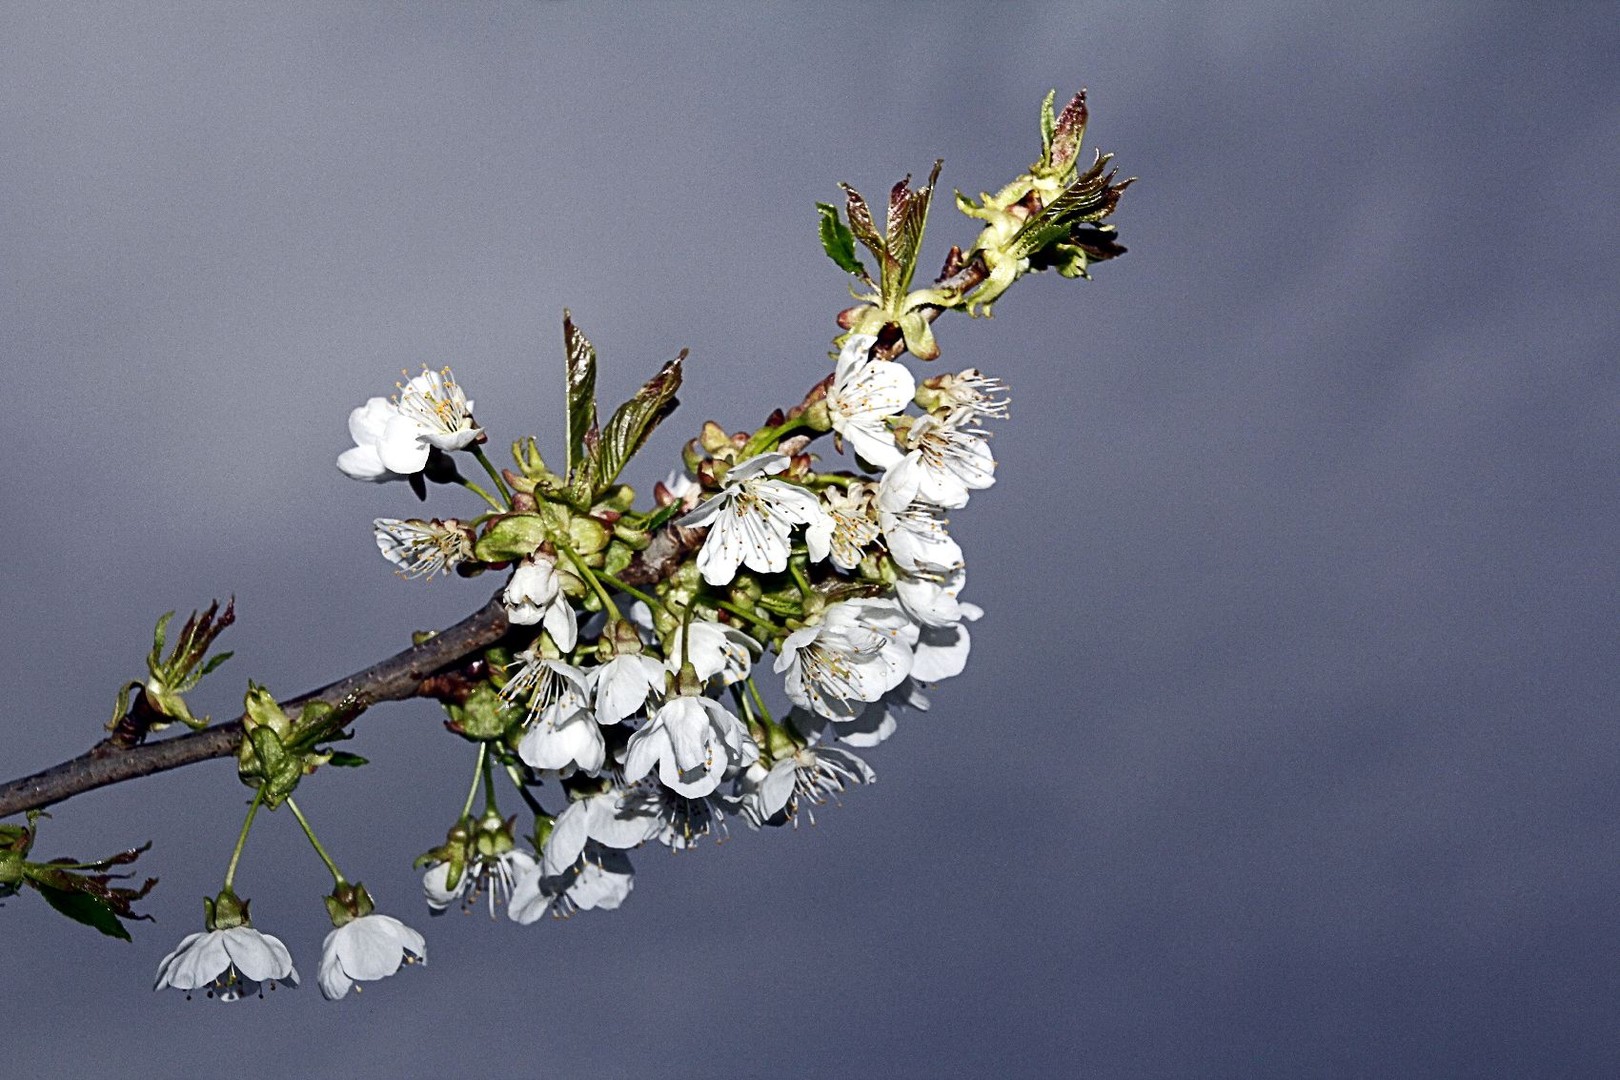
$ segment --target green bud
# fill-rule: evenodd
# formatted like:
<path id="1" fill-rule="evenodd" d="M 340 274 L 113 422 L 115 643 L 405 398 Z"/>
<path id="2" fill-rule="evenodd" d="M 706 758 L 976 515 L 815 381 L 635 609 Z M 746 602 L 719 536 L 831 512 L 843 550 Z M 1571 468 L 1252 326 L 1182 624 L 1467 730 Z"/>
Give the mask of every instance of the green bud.
<path id="1" fill-rule="evenodd" d="M 578 555 L 585 556 L 594 555 L 606 547 L 611 535 L 610 530 L 595 518 L 579 516 L 569 519 L 568 530 L 569 544 Z"/>
<path id="2" fill-rule="evenodd" d="M 511 727 L 521 721 L 521 713 L 510 706 L 489 682 L 482 682 L 475 687 L 463 703 L 445 705 L 448 718 L 446 726 L 456 733 L 473 740 L 497 740 Z"/>
<path id="3" fill-rule="evenodd" d="M 511 514 L 493 518 L 484 525 L 482 534 L 474 545 L 474 556 L 483 562 L 517 561 L 534 552 L 549 535 L 545 520 L 539 514 Z"/>

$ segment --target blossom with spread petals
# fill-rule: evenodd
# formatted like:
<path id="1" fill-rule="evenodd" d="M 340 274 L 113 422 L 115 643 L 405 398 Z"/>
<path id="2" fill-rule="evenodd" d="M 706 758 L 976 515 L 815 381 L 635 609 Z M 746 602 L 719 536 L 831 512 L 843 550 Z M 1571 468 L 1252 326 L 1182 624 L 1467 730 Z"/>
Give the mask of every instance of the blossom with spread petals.
<path id="1" fill-rule="evenodd" d="M 796 704 L 830 719 L 851 719 L 865 703 L 875 701 L 909 674 L 912 662 L 911 645 L 916 642 L 917 628 L 894 601 L 876 599 L 848 600 L 827 608 L 819 622 L 793 632 L 783 641 L 774 670 L 785 675 L 787 696 Z"/>
<path id="2" fill-rule="evenodd" d="M 592 708 L 590 679 L 581 669 L 556 660 L 541 659 L 536 663 L 543 672 L 539 685 L 530 695 L 528 725 L 518 745 L 518 756 L 530 767 L 544 769 L 564 769 L 573 764 L 591 773 L 600 769 L 605 761 L 605 744 L 596 715 Z"/>
<path id="3" fill-rule="evenodd" d="M 428 445 L 445 452 L 462 449 L 478 440 L 483 433 L 472 418 L 473 402 L 467 398 L 448 367 L 433 371 L 424 366 L 422 373 L 398 388 L 397 407 L 400 415 L 414 422 L 420 430 L 421 456 L 425 465 Z"/>
<path id="4" fill-rule="evenodd" d="M 910 492 L 906 502 L 916 499 L 944 508 L 957 508 L 967 504 L 970 491 L 988 488 L 994 484 L 995 463 L 984 432 L 964 425 L 968 417 L 964 414 L 929 414 L 914 422 L 904 434 L 905 456 L 890 469 L 898 491 Z"/>
<path id="5" fill-rule="evenodd" d="M 819 806 L 852 786 L 874 782 L 875 774 L 863 760 L 851 752 L 835 747 L 817 745 L 801 748 L 791 755 L 779 759 L 767 770 L 757 761 L 739 778 L 734 802 L 743 818 L 754 828 L 791 822 L 796 823 L 801 806 L 814 825 L 813 806 Z"/>
<path id="6" fill-rule="evenodd" d="M 826 406 L 833 429 L 848 442 L 859 457 L 880 469 L 887 469 L 900 460 L 902 453 L 887 422 L 889 418 L 901 413 L 911 401 L 916 391 L 915 379 L 903 364 L 869 356 L 876 337 L 866 334 L 852 334 L 846 340 L 837 359 L 833 381 L 826 394 Z"/>
<path id="7" fill-rule="evenodd" d="M 278 938 L 262 933 L 248 924 L 187 935 L 159 964 L 153 989 L 172 988 L 187 991 L 204 990 L 207 996 L 229 1001 L 259 993 L 262 982 L 297 987 L 299 980 L 288 950 Z"/>
<path id="8" fill-rule="evenodd" d="M 825 521 L 811 524 L 806 531 L 806 544 L 811 560 L 817 562 L 830 557 L 835 565 L 848 571 L 858 566 L 865 554 L 864 549 L 879 537 L 880 528 L 875 516 L 874 489 L 871 484 L 854 484 L 846 491 L 830 486 L 823 494 Z"/>
<path id="9" fill-rule="evenodd" d="M 963 566 L 962 549 L 946 530 L 947 521 L 944 508 L 917 498 L 923 476 L 920 470 L 895 469 L 887 473 L 879 486 L 877 498 L 877 522 L 891 555 L 902 570 L 914 573 L 924 568 L 949 571 Z"/>
<path id="10" fill-rule="evenodd" d="M 682 527 L 710 526 L 696 560 L 703 579 L 711 585 L 729 584 L 742 564 L 761 574 L 785 571 L 791 548 L 790 534 L 795 526 L 818 523 L 826 515 L 814 493 L 773 477 L 787 468 L 790 458 L 780 453 L 762 453 L 734 466 L 726 476 L 725 489 L 679 520 Z"/>
<path id="11" fill-rule="evenodd" d="M 741 682 L 749 676 L 754 655 L 761 651 L 760 643 L 744 632 L 726 624 L 704 620 L 693 620 L 690 624 L 690 645 L 686 647 L 684 654 L 700 681 L 706 683 L 717 677 L 726 686 Z M 672 672 L 679 672 L 683 656 L 683 641 L 688 635 L 679 627 L 672 636 L 666 668 Z"/>
<path id="12" fill-rule="evenodd" d="M 401 386 L 399 395 L 393 400 L 373 396 L 364 405 L 351 411 L 348 423 L 350 434 L 356 445 L 339 456 L 338 467 L 353 479 L 379 482 L 400 479 L 423 470 L 433 449 L 447 451 L 464 448 L 483 434 L 471 419 L 471 405 L 447 368 L 440 372 L 425 371 Z"/>
<path id="13" fill-rule="evenodd" d="M 449 574 L 454 567 L 472 557 L 472 540 L 460 522 L 453 519 L 425 521 L 414 519 L 377 518 L 374 522 L 375 539 L 382 555 L 401 569 L 397 573 L 406 578 L 431 577 L 438 573 Z"/>
<path id="14" fill-rule="evenodd" d="M 594 696 L 596 719 L 603 725 L 617 724 L 641 709 L 651 695 L 661 691 L 665 683 L 666 667 L 660 660 L 642 653 L 621 653 L 605 663 L 591 670 L 588 676 Z"/>
<path id="15" fill-rule="evenodd" d="M 323 994 L 329 1000 L 342 999 L 357 982 L 376 980 L 393 975 L 403 966 L 426 962 L 425 940 L 422 935 L 390 916 L 372 913 L 354 918 L 333 929 L 325 939 L 317 978 Z"/>

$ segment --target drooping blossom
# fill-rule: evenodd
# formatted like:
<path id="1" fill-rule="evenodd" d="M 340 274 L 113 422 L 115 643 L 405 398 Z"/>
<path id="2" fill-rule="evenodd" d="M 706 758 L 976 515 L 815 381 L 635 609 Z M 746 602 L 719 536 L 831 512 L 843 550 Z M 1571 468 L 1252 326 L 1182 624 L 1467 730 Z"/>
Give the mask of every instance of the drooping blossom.
<path id="1" fill-rule="evenodd" d="M 577 617 L 569 598 L 563 590 L 555 560 L 537 552 L 522 561 L 514 571 L 503 593 L 503 599 L 509 623 L 516 625 L 541 624 L 559 648 L 565 652 L 573 649 L 577 639 Z"/>
<path id="2" fill-rule="evenodd" d="M 750 673 L 753 657 L 761 651 L 760 643 L 739 629 L 722 623 L 705 620 L 694 620 L 689 624 L 690 634 L 678 627 L 672 637 L 666 669 L 678 673 L 683 658 L 683 640 L 689 636 L 691 642 L 685 649 L 684 655 L 693 667 L 699 680 L 705 683 L 718 677 L 723 685 L 729 686 L 747 679 Z"/>
<path id="3" fill-rule="evenodd" d="M 744 767 L 758 757 L 758 749 L 742 723 L 718 702 L 708 697 L 682 694 L 670 698 L 653 714 L 652 719 L 629 738 L 624 764 L 624 779 L 633 784 L 657 766 L 659 779 L 674 791 L 691 799 L 712 793 L 730 767 Z"/>
<path id="4" fill-rule="evenodd" d="M 208 997 L 227 1002 L 260 993 L 263 982 L 297 987 L 299 979 L 288 950 L 279 939 L 245 924 L 222 929 L 214 929 L 187 935 L 158 965 L 154 989 L 172 988 L 185 991 L 203 990 Z"/>
<path id="5" fill-rule="evenodd" d="M 796 822 L 802 808 L 814 825 L 814 808 L 844 792 L 848 787 L 873 782 L 876 777 L 868 765 L 853 753 L 836 747 L 816 745 L 800 748 L 791 755 L 778 759 L 768 770 L 758 762 L 752 765 L 738 778 L 736 795 L 733 800 L 743 818 L 754 828 Z"/>
<path id="6" fill-rule="evenodd" d="M 579 910 L 612 910 L 618 908 L 632 891 L 634 883 L 633 868 L 627 855 L 622 851 L 607 848 L 588 840 L 577 860 L 557 874 L 548 874 L 539 866 L 517 880 L 508 909 L 509 918 L 523 925 L 529 925 L 548 913 L 555 918 L 567 918 Z"/>
<path id="7" fill-rule="evenodd" d="M 538 685 L 530 694 L 527 726 L 518 746 L 518 756 L 530 767 L 542 769 L 563 769 L 573 765 L 590 772 L 599 771 L 605 760 L 605 743 L 592 703 L 589 677 L 580 669 L 557 660 L 541 659 L 536 662 L 544 671 Z"/>
<path id="8" fill-rule="evenodd" d="M 392 975 L 403 966 L 426 963 L 425 941 L 422 935 L 391 916 L 373 913 L 354 918 L 333 929 L 325 938 L 319 970 L 318 979 L 323 995 L 330 1000 L 342 999 L 357 982 L 378 980 Z"/>

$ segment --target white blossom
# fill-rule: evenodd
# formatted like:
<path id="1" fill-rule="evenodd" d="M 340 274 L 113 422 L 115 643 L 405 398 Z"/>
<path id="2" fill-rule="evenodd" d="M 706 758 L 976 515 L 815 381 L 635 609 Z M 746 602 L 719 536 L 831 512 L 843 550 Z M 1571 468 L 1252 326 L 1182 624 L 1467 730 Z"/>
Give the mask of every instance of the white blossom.
<path id="1" fill-rule="evenodd" d="M 229 1001 L 259 993 L 262 982 L 297 987 L 299 980 L 288 950 L 279 939 L 246 925 L 189 934 L 159 964 L 153 989 L 172 988 L 185 991 L 204 990 L 207 996 Z"/>
<path id="2" fill-rule="evenodd" d="M 331 931 L 325 938 L 319 970 L 318 979 L 323 995 L 330 1000 L 342 999 L 356 982 L 376 980 L 393 975 L 401 966 L 426 962 L 425 942 L 422 935 L 390 916 L 373 913 L 355 918 Z"/>
<path id="3" fill-rule="evenodd" d="M 340 454 L 337 463 L 340 470 L 353 479 L 380 482 L 402 479 L 408 473 L 418 471 L 420 467 L 410 468 L 415 453 L 408 453 L 408 443 L 398 437 L 401 432 L 407 432 L 413 439 L 416 426 L 400 417 L 397 406 L 384 397 L 371 397 L 365 404 L 352 410 L 348 419 L 349 434 L 356 445 Z M 383 459 L 384 446 L 389 448 L 390 464 Z M 391 442 L 388 438 L 391 424 L 396 435 Z"/>
<path id="4" fill-rule="evenodd" d="M 917 628 L 894 601 L 872 599 L 845 601 L 827 608 L 819 622 L 795 631 L 784 640 L 774 670 L 785 674 L 786 690 L 791 701 L 830 719 L 851 719 L 865 702 L 873 702 L 897 685 L 910 672 L 912 661 L 911 646 L 916 640 Z"/>
<path id="5" fill-rule="evenodd" d="M 399 388 L 397 407 L 400 415 L 414 422 L 420 430 L 418 437 L 423 465 L 428 455 L 426 447 L 433 447 L 445 452 L 462 449 L 476 441 L 482 432 L 472 419 L 473 402 L 467 398 L 448 367 L 433 372 L 424 366 L 423 372 Z"/>
<path id="6" fill-rule="evenodd" d="M 944 374 L 927 380 L 925 386 L 932 391 L 943 408 L 959 413 L 969 422 L 976 423 L 983 419 L 1007 419 L 1010 414 L 1010 400 L 1007 386 L 999 379 L 986 376 L 973 367 L 954 374 Z"/>
<path id="7" fill-rule="evenodd" d="M 796 823 L 801 806 L 814 825 L 813 806 L 819 806 L 852 786 L 875 781 L 875 774 L 863 760 L 846 750 L 827 746 L 808 746 L 776 761 L 768 770 L 758 762 L 751 766 L 738 778 L 736 796 L 733 800 L 743 818 L 754 828 L 791 822 Z"/>
<path id="8" fill-rule="evenodd" d="M 594 705 L 597 721 L 603 725 L 617 724 L 641 709 L 651 694 L 661 692 L 665 684 L 666 666 L 656 658 L 640 653 L 622 653 L 591 671 L 588 676 L 594 696 Z"/>
<path id="9" fill-rule="evenodd" d="M 760 643 L 739 629 L 722 623 L 705 620 L 693 620 L 690 624 L 690 643 L 685 652 L 686 658 L 692 665 L 698 678 L 705 683 L 717 677 L 727 686 L 743 681 L 749 676 L 754 655 L 762 651 Z M 678 627 L 672 637 L 666 667 L 671 672 L 679 672 L 683 652 L 682 642 L 688 635 Z"/>
<path id="10" fill-rule="evenodd" d="M 725 810 L 717 793 L 697 798 L 689 798 L 656 781 L 649 780 L 634 785 L 624 792 L 615 810 L 615 817 L 627 834 L 635 823 L 646 822 L 652 838 L 674 851 L 685 851 L 713 832 L 726 833 Z"/>
<path id="11" fill-rule="evenodd" d="M 874 488 L 869 484 L 853 484 L 847 492 L 830 486 L 823 492 L 823 503 L 826 514 L 825 521 L 813 523 L 806 529 L 806 543 L 811 560 L 818 562 L 830 556 L 835 565 L 848 571 L 858 566 L 864 556 L 864 549 L 879 536 L 879 523 L 874 517 Z"/>
<path id="12" fill-rule="evenodd" d="M 526 764 L 538 769 L 564 769 L 573 764 L 589 772 L 599 771 L 605 760 L 605 744 L 596 715 L 592 707 L 589 677 L 580 669 L 557 660 L 541 659 L 538 664 L 545 672 L 538 687 L 531 692 L 528 725 L 518 745 L 518 755 Z"/>
<path id="13" fill-rule="evenodd" d="M 742 564 L 761 574 L 785 571 L 791 548 L 790 534 L 795 526 L 819 523 L 826 514 L 813 492 L 771 477 L 787 468 L 790 458 L 780 453 L 763 453 L 734 466 L 727 475 L 724 490 L 679 520 L 682 527 L 710 526 L 698 555 L 697 565 L 705 581 L 716 586 L 730 583 Z"/>
<path id="14" fill-rule="evenodd" d="M 556 918 L 567 918 L 576 911 L 593 909 L 612 910 L 618 908 L 633 889 L 633 868 L 625 852 L 605 848 L 593 842 L 587 842 L 579 858 L 560 874 L 548 875 L 539 867 L 524 875 L 516 882 L 508 909 L 509 918 L 523 925 L 531 924 L 547 913 Z"/>
<path id="15" fill-rule="evenodd" d="M 496 907 L 510 898 L 516 880 L 535 866 L 536 860 L 525 851 L 515 849 L 496 855 L 476 857 L 463 865 L 461 874 L 453 887 L 449 885 L 450 862 L 436 862 L 429 865 L 423 875 L 423 887 L 429 908 L 437 915 L 459 901 L 464 908 L 470 907 L 481 896 L 487 896 L 490 915 L 494 916 Z"/>
<path id="16" fill-rule="evenodd" d="M 568 596 L 562 590 L 561 578 L 553 558 L 537 553 L 523 560 L 513 573 L 503 593 L 503 599 L 509 623 L 516 625 L 542 624 L 558 647 L 565 652 L 572 650 L 577 640 L 577 617 Z"/>
<path id="17" fill-rule="evenodd" d="M 455 566 L 471 558 L 472 554 L 471 540 L 459 521 L 453 519 L 428 521 L 379 518 L 374 520 L 375 540 L 382 555 L 400 568 L 399 575 L 408 578 L 431 577 L 438 573 L 449 574 Z"/>
<path id="18" fill-rule="evenodd" d="M 945 508 L 957 508 L 967 504 L 970 491 L 993 486 L 995 462 L 984 433 L 978 429 L 961 426 L 967 419 L 966 414 L 929 414 L 917 420 L 904 435 L 907 454 L 889 470 L 899 490 L 910 492 L 907 503 L 913 498 Z"/>
<path id="19" fill-rule="evenodd" d="M 906 572 L 916 572 L 922 569 L 953 570 L 963 565 L 963 554 L 959 544 L 947 533 L 945 508 L 917 499 L 923 475 L 921 470 L 895 469 L 886 474 L 877 491 L 877 518 L 885 543 L 898 566 Z"/>
<path id="20" fill-rule="evenodd" d="M 745 766 L 758 758 L 758 750 L 743 724 L 718 702 L 708 697 L 681 695 L 667 700 L 653 715 L 652 719 L 629 738 L 624 765 L 624 776 L 627 782 L 639 781 L 657 765 L 659 778 L 666 786 L 691 799 L 711 794 L 729 768 Z"/>
<path id="21" fill-rule="evenodd" d="M 895 584 L 895 597 L 906 613 L 922 627 L 944 627 L 961 623 L 964 605 L 958 599 L 960 592 L 965 585 L 965 569 L 958 568 L 948 572 L 926 570 L 919 573 L 903 575 Z"/>
<path id="22" fill-rule="evenodd" d="M 894 361 L 871 358 L 870 351 L 876 340 L 875 336 L 856 334 L 847 339 L 837 360 L 833 382 L 826 395 L 825 401 L 833 429 L 848 442 L 860 458 L 881 469 L 890 468 L 901 459 L 902 453 L 886 420 L 904 411 L 916 392 L 915 380 L 906 367 Z"/>
<path id="23" fill-rule="evenodd" d="M 949 625 L 921 626 L 918 640 L 914 648 L 914 660 L 911 676 L 921 682 L 936 682 L 959 675 L 965 668 L 970 649 L 971 641 L 965 622 L 957 622 Z M 983 615 L 982 609 L 975 604 L 963 602 L 958 606 L 964 621 L 975 621 Z"/>

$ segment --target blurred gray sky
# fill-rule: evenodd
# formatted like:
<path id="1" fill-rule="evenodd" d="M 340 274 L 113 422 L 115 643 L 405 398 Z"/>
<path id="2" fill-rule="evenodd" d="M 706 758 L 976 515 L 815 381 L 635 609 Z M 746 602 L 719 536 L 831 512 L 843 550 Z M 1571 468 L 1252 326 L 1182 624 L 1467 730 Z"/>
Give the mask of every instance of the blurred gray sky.
<path id="1" fill-rule="evenodd" d="M 425 704 L 381 709 L 360 724 L 361 775 L 318 776 L 301 799 L 382 905 L 430 934 L 431 964 L 334 1006 L 305 989 L 231 1007 L 146 991 L 156 960 L 197 923 L 229 852 L 244 797 L 224 762 L 79 798 L 46 823 L 43 849 L 95 853 L 150 838 L 161 883 L 132 947 L 65 923 L 25 896 L 0 912 L 10 1059 L 37 1074 L 386 1076 L 527 1073 L 562 1076 L 1264 1076 L 1613 1074 L 1620 1069 L 1615 558 L 1617 534 L 1616 27 L 1612 6 L 1374 5 L 546 5 L 10 6 L 0 26 L 0 350 L 8 383 L 3 665 L 8 704 L 0 772 L 16 776 L 83 750 L 139 663 L 155 615 L 236 593 L 235 658 L 198 697 L 215 714 L 234 713 L 247 676 L 288 695 L 354 669 L 479 606 L 486 582 L 396 582 L 371 546 L 370 518 L 413 506 L 404 487 L 354 485 L 335 471 L 347 410 L 418 364 L 452 362 L 497 442 L 533 431 L 557 447 L 560 310 L 567 305 L 602 353 L 604 396 L 627 391 L 683 346 L 692 349 L 683 409 L 653 443 L 650 480 L 706 416 L 742 427 L 820 378 L 844 283 L 816 247 L 812 206 L 846 180 L 872 193 L 944 156 L 943 186 L 977 193 L 1018 173 L 1037 151 L 1036 106 L 1047 89 L 1091 88 L 1091 144 L 1140 177 L 1117 218 L 1130 254 L 1085 283 L 1032 279 L 983 322 L 942 322 L 945 365 L 984 367 L 1014 385 L 1015 418 L 998 429 L 999 484 L 954 517 L 983 606 L 971 668 L 869 758 L 882 779 L 796 832 L 746 833 L 679 857 L 644 850 L 626 907 L 535 927 L 425 916 L 409 858 L 441 838 L 470 769 Z M 238 885 L 312 980 L 324 922 L 321 871 L 282 814 L 256 829 Z M 929 263 L 974 231 L 943 202 L 930 229 Z"/>

